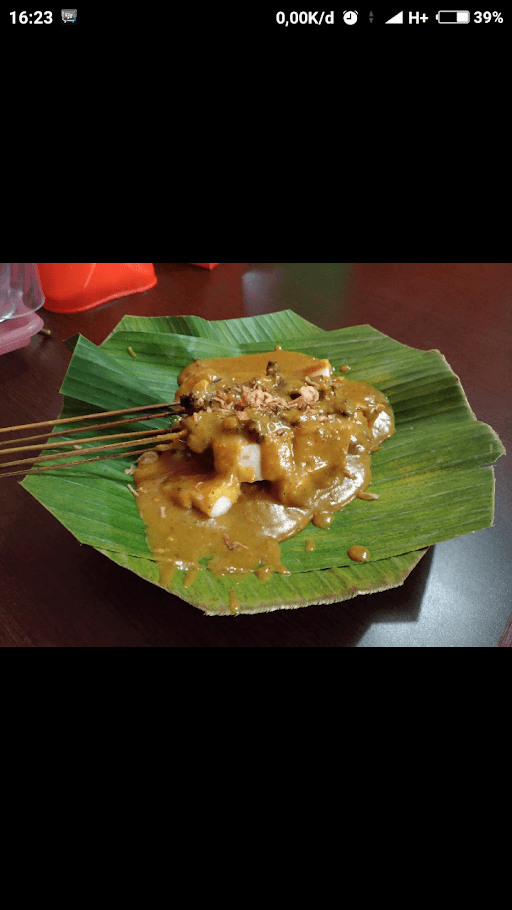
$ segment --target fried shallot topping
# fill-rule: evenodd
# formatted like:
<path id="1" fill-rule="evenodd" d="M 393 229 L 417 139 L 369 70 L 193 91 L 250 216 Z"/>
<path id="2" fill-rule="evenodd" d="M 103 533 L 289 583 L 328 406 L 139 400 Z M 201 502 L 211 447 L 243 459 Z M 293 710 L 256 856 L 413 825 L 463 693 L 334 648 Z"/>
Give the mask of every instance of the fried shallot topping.
<path id="1" fill-rule="evenodd" d="M 296 380 L 274 360 L 268 360 L 264 373 L 236 383 L 210 373 L 211 378 L 204 373 L 186 394 L 180 395 L 180 401 L 185 411 L 180 426 L 185 426 L 187 434 L 195 431 L 192 427 L 205 419 L 203 434 L 204 440 L 213 438 L 213 424 L 209 421 L 221 418 L 223 431 L 236 433 L 242 431 L 260 441 L 267 433 L 284 435 L 292 425 L 313 419 L 323 424 L 327 421 L 332 422 L 351 415 L 349 405 L 343 393 L 343 378 L 330 378 L 326 371 L 326 361 L 320 368 L 305 370 L 301 378 Z M 193 449 L 202 452 L 203 443 L 194 435 Z M 180 448 L 180 440 L 176 439 L 169 447 Z"/>

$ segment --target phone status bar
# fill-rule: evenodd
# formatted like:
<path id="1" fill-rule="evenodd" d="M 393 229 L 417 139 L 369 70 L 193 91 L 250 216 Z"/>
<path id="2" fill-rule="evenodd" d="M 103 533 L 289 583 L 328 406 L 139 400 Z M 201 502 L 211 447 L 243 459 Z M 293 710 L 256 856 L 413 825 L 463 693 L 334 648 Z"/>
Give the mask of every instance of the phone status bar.
<path id="1" fill-rule="evenodd" d="M 366 11 L 346 10 L 341 13 L 342 24 L 346 26 L 360 26 L 372 27 L 402 25 L 413 27 L 423 27 L 428 26 L 437 28 L 447 25 L 461 25 L 497 27 L 504 24 L 505 18 L 502 11 L 498 10 L 480 11 L 450 9 L 426 9 L 421 7 L 415 10 L 398 10 L 378 8 Z M 336 12 L 336 17 L 341 15 Z"/>

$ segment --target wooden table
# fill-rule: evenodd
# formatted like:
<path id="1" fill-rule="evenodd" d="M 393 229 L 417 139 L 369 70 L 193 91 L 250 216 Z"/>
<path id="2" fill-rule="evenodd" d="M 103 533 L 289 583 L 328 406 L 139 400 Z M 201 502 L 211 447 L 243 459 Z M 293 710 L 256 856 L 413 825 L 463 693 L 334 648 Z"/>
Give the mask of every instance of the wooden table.
<path id="1" fill-rule="evenodd" d="M 512 489 L 510 459 L 505 455 L 496 464 L 496 510 L 494 527 L 432 547 L 402 587 L 342 603 L 252 616 L 212 618 L 119 567 L 90 547 L 83 546 L 13 479 L 0 482 L 0 643 L 1 647 L 282 647 L 495 647 L 512 609 L 511 560 L 512 541 L 511 514 Z M 325 330 L 366 323 L 408 345 L 424 349 L 439 348 L 460 378 L 476 417 L 492 426 L 510 453 L 512 401 L 510 363 L 512 315 L 512 264 L 330 264 L 226 263 L 210 272 L 184 263 L 155 263 L 159 284 L 144 294 L 132 295 L 80 314 L 62 315 L 40 310 L 51 337 L 36 335 L 27 348 L 0 356 L 0 426 L 56 418 L 62 405 L 59 390 L 71 357 L 63 342 L 78 331 L 99 345 L 125 314 L 152 315 L 195 314 L 208 319 L 241 317 L 290 308 Z"/>

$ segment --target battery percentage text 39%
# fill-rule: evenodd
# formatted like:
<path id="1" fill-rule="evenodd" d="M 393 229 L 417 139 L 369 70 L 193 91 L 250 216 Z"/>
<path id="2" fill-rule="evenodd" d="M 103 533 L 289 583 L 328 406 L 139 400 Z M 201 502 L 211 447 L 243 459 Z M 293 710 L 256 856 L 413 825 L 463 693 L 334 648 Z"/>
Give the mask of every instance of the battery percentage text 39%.
<path id="1" fill-rule="evenodd" d="M 483 22 L 487 24 L 494 20 L 495 22 L 499 23 L 503 23 L 503 17 L 501 12 L 493 11 L 492 13 L 489 11 L 482 12 L 478 11 L 474 13 L 474 22 L 478 24 L 479 23 Z"/>

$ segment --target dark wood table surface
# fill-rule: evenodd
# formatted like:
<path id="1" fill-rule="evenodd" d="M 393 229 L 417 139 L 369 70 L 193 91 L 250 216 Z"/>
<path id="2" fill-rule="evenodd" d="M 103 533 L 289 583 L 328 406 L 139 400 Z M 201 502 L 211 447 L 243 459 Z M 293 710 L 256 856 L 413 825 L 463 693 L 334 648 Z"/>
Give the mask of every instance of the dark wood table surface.
<path id="1" fill-rule="evenodd" d="M 250 616 L 209 618 L 196 609 L 112 563 L 93 548 L 81 544 L 13 479 L 0 481 L 0 647 L 495 647 L 512 609 L 511 557 L 512 545 L 511 513 L 512 493 L 510 457 L 502 456 L 495 465 L 496 493 L 494 527 L 432 546 L 402 587 L 336 604 Z M 146 293 L 128 296 L 80 314 L 55 314 L 43 309 L 39 312 L 53 336 L 36 335 L 28 347 L 0 356 L 0 426 L 57 418 L 61 405 L 60 387 L 71 357 L 64 341 L 78 332 L 99 345 L 126 313 L 146 316 L 196 314 L 206 319 L 225 319 L 291 309 L 325 330 L 366 323 L 408 345 L 423 349 L 439 349 L 460 379 L 476 417 L 492 426 L 510 453 L 512 420 L 511 342 L 512 338 L 512 264 L 387 264 L 221 263 L 212 272 L 184 263 L 156 263 L 157 285 Z"/>

